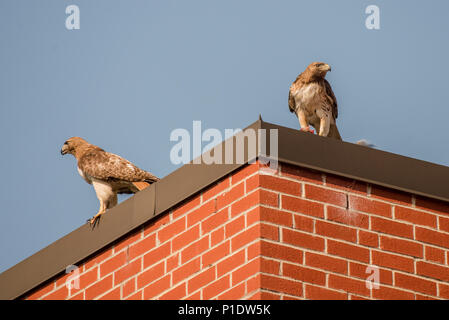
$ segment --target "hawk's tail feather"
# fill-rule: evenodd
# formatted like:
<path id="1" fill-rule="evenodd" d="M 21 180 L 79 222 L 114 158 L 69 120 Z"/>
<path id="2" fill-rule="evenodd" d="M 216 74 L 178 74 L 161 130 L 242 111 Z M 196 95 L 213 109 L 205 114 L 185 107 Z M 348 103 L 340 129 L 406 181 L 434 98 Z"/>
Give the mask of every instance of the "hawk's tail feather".
<path id="1" fill-rule="evenodd" d="M 331 124 L 330 127 L 328 137 L 334 138 L 340 140 L 342 140 L 341 136 L 336 125 L 335 124 Z"/>

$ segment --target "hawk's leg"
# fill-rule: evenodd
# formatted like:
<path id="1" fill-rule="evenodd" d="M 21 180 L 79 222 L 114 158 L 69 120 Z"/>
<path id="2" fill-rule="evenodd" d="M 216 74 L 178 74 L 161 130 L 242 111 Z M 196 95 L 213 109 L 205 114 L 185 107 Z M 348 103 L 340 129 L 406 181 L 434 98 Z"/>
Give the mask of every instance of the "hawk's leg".
<path id="1" fill-rule="evenodd" d="M 91 225 L 95 223 L 106 210 L 106 203 L 105 205 L 104 201 L 100 200 L 100 208 L 97 214 L 95 215 L 90 219 L 88 221 Z"/>
<path id="2" fill-rule="evenodd" d="M 330 115 L 322 111 L 318 112 L 317 110 L 317 114 L 320 119 L 320 126 L 319 133 L 317 133 L 321 136 L 327 137 L 329 133 L 330 125 Z"/>
<path id="3" fill-rule="evenodd" d="M 301 131 L 307 132 L 314 133 L 313 129 L 309 127 L 307 120 L 306 121 L 306 116 L 303 110 L 299 109 L 297 113 L 298 119 L 299 119 L 300 127 L 301 127 L 300 130 Z"/>

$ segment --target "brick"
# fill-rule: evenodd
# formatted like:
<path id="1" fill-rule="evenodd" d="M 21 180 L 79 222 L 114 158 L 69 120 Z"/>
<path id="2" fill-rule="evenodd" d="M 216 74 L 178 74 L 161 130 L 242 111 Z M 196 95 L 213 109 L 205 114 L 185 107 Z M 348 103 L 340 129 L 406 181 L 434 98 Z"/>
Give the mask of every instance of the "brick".
<path id="1" fill-rule="evenodd" d="M 307 299 L 316 300 L 347 300 L 348 295 L 347 294 L 347 293 L 336 291 L 324 288 L 306 284 L 305 289 L 305 296 Z"/>
<path id="2" fill-rule="evenodd" d="M 236 172 L 232 174 L 231 179 L 232 186 L 237 184 L 241 181 L 245 179 L 255 173 L 259 171 L 259 164 L 257 163 L 251 163 L 253 164 L 248 164 L 246 165 Z"/>
<path id="3" fill-rule="evenodd" d="M 170 223 L 170 215 L 168 214 L 162 214 L 151 220 L 144 226 L 144 237 L 145 237 L 161 228 L 162 227 Z"/>
<path id="4" fill-rule="evenodd" d="M 255 191 L 254 191 L 248 195 L 237 201 L 233 204 L 231 206 L 231 218 L 235 217 L 240 214 L 261 203 L 262 203 L 261 194 L 262 190 L 257 190 Z"/>
<path id="5" fill-rule="evenodd" d="M 185 282 L 181 284 L 164 294 L 159 297 L 160 300 L 180 300 L 184 297 L 186 296 L 186 284 Z"/>
<path id="6" fill-rule="evenodd" d="M 386 300 L 414 300 L 414 294 L 409 292 L 397 289 L 384 286 L 380 286 L 379 289 L 374 289 L 372 290 L 373 298 L 377 299 Z"/>
<path id="7" fill-rule="evenodd" d="M 200 259 L 199 257 L 187 263 L 182 265 L 178 268 L 176 269 L 172 272 L 172 276 L 173 284 L 175 284 L 185 279 L 194 274 L 200 270 Z"/>
<path id="8" fill-rule="evenodd" d="M 392 218 L 391 205 L 386 203 L 375 200 L 368 199 L 352 195 L 349 195 L 348 202 L 349 200 L 349 209 L 382 216 Z"/>
<path id="9" fill-rule="evenodd" d="M 244 192 L 245 192 L 244 188 L 245 186 L 243 182 L 237 185 L 232 187 L 230 190 L 225 192 L 217 197 L 217 209 L 220 210 L 240 198 L 244 196 Z"/>
<path id="10" fill-rule="evenodd" d="M 413 258 L 409 258 L 393 254 L 377 251 L 372 251 L 372 263 L 375 265 L 386 267 L 407 272 L 414 273 L 414 262 Z"/>
<path id="11" fill-rule="evenodd" d="M 105 278 L 97 282 L 85 290 L 85 299 L 87 300 L 91 300 L 106 292 L 111 289 L 112 289 L 113 283 L 113 277 L 114 276 L 110 275 Z"/>
<path id="12" fill-rule="evenodd" d="M 269 225 L 263 223 L 261 224 L 260 225 L 260 232 L 261 238 L 270 239 L 270 240 L 279 241 L 279 227 L 275 226 Z"/>
<path id="13" fill-rule="evenodd" d="M 288 229 L 281 229 L 282 237 L 282 242 L 290 244 L 299 247 L 306 248 L 318 251 L 323 251 L 325 242 L 324 238 L 319 237 L 305 233 Z"/>
<path id="14" fill-rule="evenodd" d="M 246 248 L 247 256 L 247 260 L 250 260 L 260 255 L 261 255 L 261 242 L 259 241 L 250 245 Z"/>
<path id="15" fill-rule="evenodd" d="M 164 244 L 155 248 L 147 253 L 143 256 L 143 268 L 145 269 L 150 266 L 156 263 L 170 255 L 171 251 L 171 244 L 172 243 L 168 242 Z"/>
<path id="16" fill-rule="evenodd" d="M 110 273 L 111 273 L 119 268 L 125 264 L 126 262 L 127 257 L 126 256 L 126 252 L 122 251 L 116 255 L 100 264 L 100 278 L 101 278 Z"/>
<path id="17" fill-rule="evenodd" d="M 352 228 L 323 221 L 316 221 L 315 228 L 315 233 L 327 237 L 345 240 L 349 242 L 357 242 L 357 230 Z"/>
<path id="18" fill-rule="evenodd" d="M 438 219 L 439 230 L 447 232 L 449 232 L 449 218 L 447 218 L 439 216 Z"/>
<path id="19" fill-rule="evenodd" d="M 270 275 L 261 274 L 261 288 L 276 292 L 288 294 L 294 296 L 300 297 L 303 295 L 302 284 L 299 282 L 294 281 Z"/>
<path id="20" fill-rule="evenodd" d="M 260 191 L 259 189 L 259 195 L 260 199 L 259 202 L 260 204 L 274 207 L 278 207 L 279 205 L 279 195 L 276 193 L 261 189 Z"/>
<path id="21" fill-rule="evenodd" d="M 181 264 L 184 264 L 185 262 L 190 260 L 195 257 L 200 255 L 204 252 L 209 249 L 209 237 L 207 234 L 206 236 L 193 243 L 181 251 Z"/>
<path id="22" fill-rule="evenodd" d="M 228 257 L 217 265 L 217 277 L 220 277 L 241 265 L 245 263 L 245 250 L 242 250 Z"/>
<path id="23" fill-rule="evenodd" d="M 423 246 L 422 244 L 406 240 L 381 236 L 380 239 L 380 249 L 388 251 L 416 257 L 421 258 L 423 257 Z"/>
<path id="24" fill-rule="evenodd" d="M 248 300 L 280 300 L 281 296 L 278 294 L 261 290 L 258 291 L 248 297 Z"/>
<path id="25" fill-rule="evenodd" d="M 120 300 L 121 298 L 120 287 L 116 288 L 111 291 L 100 297 L 99 300 Z"/>
<path id="26" fill-rule="evenodd" d="M 79 289 L 73 288 L 72 288 L 70 293 L 73 295 L 75 293 L 87 287 L 92 284 L 98 280 L 98 267 L 95 267 L 83 273 L 79 276 Z"/>
<path id="27" fill-rule="evenodd" d="M 408 193 L 379 186 L 373 185 L 371 187 L 371 196 L 382 200 L 390 202 L 394 202 L 407 205 L 411 205 L 412 201 L 412 195 Z"/>
<path id="28" fill-rule="evenodd" d="M 187 215 L 187 227 L 189 228 L 193 225 L 199 222 L 204 220 L 211 215 L 216 212 L 216 204 L 214 200 L 208 202 L 204 204 L 200 207 L 191 212 Z"/>
<path id="29" fill-rule="evenodd" d="M 128 253 L 129 257 L 129 259 L 133 259 L 149 251 L 155 247 L 156 245 L 156 235 L 152 234 L 135 243 L 131 245 L 130 245 Z"/>
<path id="30" fill-rule="evenodd" d="M 65 285 L 43 297 L 42 300 L 64 300 L 68 298 L 68 289 Z"/>
<path id="31" fill-rule="evenodd" d="M 437 291 L 437 287 L 435 282 L 427 280 L 413 276 L 400 273 L 395 273 L 394 280 L 395 278 L 395 287 L 399 287 L 413 291 L 431 295 L 436 296 Z"/>
<path id="32" fill-rule="evenodd" d="M 294 214 L 293 216 L 294 226 L 293 226 L 295 229 L 304 231 L 309 232 L 313 232 L 314 226 L 314 222 L 315 220 L 311 218 L 305 216 Z"/>
<path id="33" fill-rule="evenodd" d="M 403 223 L 377 217 L 371 217 L 371 229 L 379 232 L 397 236 L 407 238 L 413 239 L 413 225 Z"/>
<path id="34" fill-rule="evenodd" d="M 223 292 L 229 288 L 230 288 L 230 276 L 228 275 L 226 276 L 221 278 L 211 283 L 206 287 L 202 289 L 203 299 L 205 300 L 209 300 Z"/>
<path id="35" fill-rule="evenodd" d="M 201 224 L 202 235 L 203 234 L 208 233 L 214 229 L 215 229 L 220 226 L 223 225 L 228 221 L 229 217 L 229 210 L 230 209 L 226 208 L 210 216 L 204 220 Z"/>
<path id="36" fill-rule="evenodd" d="M 201 291 L 199 291 L 195 292 L 195 293 L 191 295 L 186 297 L 185 300 L 201 300 Z"/>
<path id="37" fill-rule="evenodd" d="M 367 229 L 369 226 L 369 216 L 362 213 L 353 211 L 346 209 L 331 206 L 327 206 L 327 220 L 338 222 L 343 224 L 348 225 L 354 226 Z"/>
<path id="38" fill-rule="evenodd" d="M 308 268 L 287 263 L 284 262 L 282 268 L 282 275 L 285 277 L 294 279 L 309 283 L 325 286 L 326 284 L 326 273 L 324 272 Z"/>
<path id="39" fill-rule="evenodd" d="M 441 264 L 445 264 L 445 251 L 434 247 L 426 246 L 425 247 L 425 260 L 426 260 L 439 263 Z"/>
<path id="40" fill-rule="evenodd" d="M 260 215 L 260 220 L 262 221 L 269 222 L 280 225 L 291 227 L 293 226 L 293 222 L 292 213 L 276 209 L 263 207 L 260 207 L 259 211 Z"/>
<path id="41" fill-rule="evenodd" d="M 232 252 L 234 252 L 242 247 L 259 238 L 260 238 L 260 226 L 261 225 L 257 224 L 249 228 L 243 232 L 235 236 L 231 239 L 231 248 Z"/>
<path id="42" fill-rule="evenodd" d="M 413 209 L 396 206 L 394 210 L 395 210 L 395 219 L 410 222 L 414 224 L 417 224 L 434 228 L 436 228 L 437 224 L 437 217 L 434 215 L 420 211 L 414 210 Z"/>
<path id="43" fill-rule="evenodd" d="M 260 289 L 261 287 L 260 273 L 257 273 L 256 275 L 246 280 L 246 283 L 247 293 L 250 294 Z"/>
<path id="44" fill-rule="evenodd" d="M 329 288 L 340 290 L 344 290 L 346 292 L 354 293 L 363 296 L 370 296 L 370 289 L 367 289 L 366 282 L 346 277 L 330 274 L 329 276 L 328 283 Z"/>
<path id="45" fill-rule="evenodd" d="M 125 282 L 122 286 L 122 291 L 123 297 L 127 297 L 128 296 L 135 292 L 137 288 L 136 285 L 136 277 L 134 277 Z"/>
<path id="46" fill-rule="evenodd" d="M 434 264 L 422 261 L 418 261 L 416 264 L 416 272 L 419 276 L 420 275 L 448 282 L 449 280 L 449 268 Z"/>
<path id="47" fill-rule="evenodd" d="M 258 206 L 245 213 L 246 219 L 246 226 L 250 226 L 255 223 L 260 221 L 260 208 L 262 208 Z"/>
<path id="48" fill-rule="evenodd" d="M 143 300 L 143 290 L 141 290 L 137 292 L 126 298 L 126 300 Z"/>
<path id="49" fill-rule="evenodd" d="M 338 176 L 330 174 L 326 174 L 325 181 L 326 179 L 326 181 L 325 185 L 336 189 L 340 189 L 344 191 L 354 193 L 365 194 L 366 196 L 367 190 L 367 184 L 356 180 Z"/>
<path id="50" fill-rule="evenodd" d="M 154 266 L 142 272 L 141 274 L 137 276 L 137 289 L 139 289 L 153 282 L 157 279 L 161 277 L 165 274 L 164 263 L 163 261 Z"/>
<path id="51" fill-rule="evenodd" d="M 372 266 L 364 264 L 353 262 L 349 262 L 349 275 L 352 277 L 361 278 L 359 279 L 367 280 L 370 276 L 374 274 L 373 269 L 368 269 L 369 267 L 373 267 L 377 268 L 378 273 L 379 277 L 379 283 L 385 284 L 392 285 L 393 281 L 393 272 L 389 270 L 377 267 L 378 266 Z"/>
<path id="52" fill-rule="evenodd" d="M 212 247 L 213 247 L 219 243 L 221 243 L 225 238 L 225 231 L 224 227 L 222 227 L 218 229 L 213 231 L 210 236 L 211 246 Z"/>
<path id="53" fill-rule="evenodd" d="M 199 238 L 200 234 L 200 227 L 201 226 L 197 225 L 193 227 L 176 236 L 176 237 L 172 239 L 172 250 L 173 252 L 177 251 L 191 243 Z"/>
<path id="54" fill-rule="evenodd" d="M 142 229 L 138 228 L 139 229 L 132 232 L 132 233 L 121 239 L 114 244 L 114 253 L 116 253 L 141 239 L 143 234 Z"/>
<path id="55" fill-rule="evenodd" d="M 167 275 L 162 278 L 154 282 L 143 289 L 143 299 L 146 300 L 155 298 L 157 296 L 166 290 L 170 288 L 170 275 Z"/>
<path id="56" fill-rule="evenodd" d="M 164 226 L 163 228 L 158 231 L 157 235 L 160 242 L 161 243 L 162 243 L 168 240 L 176 235 L 181 233 L 182 232 L 186 229 L 186 217 L 183 217 L 178 220 L 170 223 L 170 224 Z"/>
<path id="57" fill-rule="evenodd" d="M 448 248 L 449 248 L 449 234 L 447 234 L 440 232 L 416 226 L 415 229 L 415 239 L 419 241 L 436 245 L 441 247 Z"/>
<path id="58" fill-rule="evenodd" d="M 289 180 L 274 176 L 266 175 L 260 175 L 259 177 L 260 185 L 261 187 L 275 191 L 292 195 L 297 196 L 301 196 L 302 191 L 302 187 L 301 183 Z"/>
<path id="59" fill-rule="evenodd" d="M 180 260 L 180 253 L 177 253 L 167 258 L 165 264 L 166 269 L 166 273 L 170 272 L 170 271 L 179 266 Z"/>
<path id="60" fill-rule="evenodd" d="M 324 202 L 342 207 L 347 207 L 347 198 L 346 194 L 337 191 L 316 186 L 305 184 L 305 197 L 309 199 Z"/>
<path id="61" fill-rule="evenodd" d="M 47 294 L 55 289 L 55 282 L 52 281 L 52 282 L 46 285 L 40 287 L 34 290 L 26 299 L 29 300 L 36 300 Z"/>
<path id="62" fill-rule="evenodd" d="M 118 270 L 114 273 L 114 286 L 121 283 L 126 280 L 135 275 L 141 271 L 142 261 L 142 259 L 137 259 L 132 262 L 126 265 Z"/>
<path id="63" fill-rule="evenodd" d="M 94 257 L 88 258 L 88 259 L 84 264 L 84 270 L 87 270 L 91 268 L 96 265 L 98 265 L 102 262 L 108 258 L 112 256 L 112 252 L 113 252 L 112 248 L 108 248 L 110 249 L 102 250 L 93 256 Z"/>
<path id="64" fill-rule="evenodd" d="M 210 283 L 216 279 L 215 275 L 216 273 L 216 267 L 214 266 L 209 268 L 208 268 L 193 277 L 192 279 L 188 280 L 188 294 L 190 294 L 205 286 L 209 283 Z"/>
<path id="65" fill-rule="evenodd" d="M 257 258 L 253 260 L 241 266 L 241 267 L 236 270 L 232 272 L 232 286 L 234 286 L 239 283 L 248 279 L 255 275 L 259 272 L 261 271 L 261 258 Z"/>
<path id="66" fill-rule="evenodd" d="M 303 251 L 293 248 L 285 246 L 280 244 L 276 244 L 268 242 L 261 240 L 261 245 L 260 249 L 263 256 L 298 263 L 302 263 L 303 257 Z"/>
<path id="67" fill-rule="evenodd" d="M 260 187 L 260 175 L 257 174 L 245 180 L 245 191 L 247 194 L 251 192 L 257 188 Z"/>
<path id="68" fill-rule="evenodd" d="M 262 257 L 260 259 L 260 271 L 262 272 L 271 274 L 276 275 L 280 275 L 280 262 Z"/>
<path id="69" fill-rule="evenodd" d="M 327 242 L 327 252 L 330 254 L 335 255 L 346 258 L 363 262 L 368 263 L 370 258 L 370 253 L 368 249 L 358 246 L 344 243 L 335 241 L 329 239 Z"/>
<path id="70" fill-rule="evenodd" d="M 439 297 L 446 299 L 449 299 L 449 285 L 440 283 L 439 282 L 438 287 Z"/>
<path id="71" fill-rule="evenodd" d="M 174 208 L 172 214 L 173 219 L 175 219 L 190 211 L 194 208 L 200 205 L 201 201 L 201 198 L 198 194 L 197 196 L 191 197 L 185 200 Z"/>
<path id="72" fill-rule="evenodd" d="M 282 208 L 287 210 L 292 211 L 303 214 L 320 218 L 324 218 L 324 208 L 323 204 L 302 199 L 292 197 L 284 195 L 282 195 L 281 200 Z"/>
<path id="73" fill-rule="evenodd" d="M 235 234 L 245 229 L 245 223 L 246 217 L 243 215 L 233 220 L 225 225 L 225 232 L 226 238 L 230 238 L 231 237 Z"/>
<path id="74" fill-rule="evenodd" d="M 227 241 L 212 249 L 211 249 L 203 254 L 201 260 L 202 258 L 202 265 L 204 266 L 208 266 L 213 264 L 226 256 L 230 253 L 230 242 L 229 240 Z"/>
<path id="75" fill-rule="evenodd" d="M 322 180 L 322 176 L 321 172 L 310 169 L 303 168 L 296 166 L 283 163 L 282 162 L 281 167 L 281 176 L 284 176 L 302 181 L 305 181 L 317 184 L 323 184 Z"/>
<path id="76" fill-rule="evenodd" d="M 235 300 L 242 299 L 245 295 L 245 283 L 243 283 L 233 288 L 218 296 L 218 299 L 221 300 Z"/>
<path id="77" fill-rule="evenodd" d="M 342 274 L 348 274 L 348 262 L 345 260 L 333 257 L 327 255 L 314 253 L 310 252 L 305 252 L 305 264 L 312 267 L 329 271 Z"/>
<path id="78" fill-rule="evenodd" d="M 438 213 L 444 213 L 449 214 L 449 204 L 446 202 L 438 200 L 428 198 L 419 196 L 416 196 L 415 204 L 417 208 L 432 211 Z"/>
<path id="79" fill-rule="evenodd" d="M 367 246 L 376 248 L 379 244 L 379 237 L 377 234 L 377 233 L 365 231 L 363 230 L 358 230 L 359 244 Z"/>
<path id="80" fill-rule="evenodd" d="M 75 295 L 71 296 L 68 300 L 85 300 L 84 295 L 84 291 L 82 291 L 80 292 Z"/>
<path id="81" fill-rule="evenodd" d="M 224 191 L 230 187 L 230 180 L 227 176 L 226 178 L 204 191 L 202 195 L 202 201 L 205 202 L 214 197 L 218 194 Z"/>

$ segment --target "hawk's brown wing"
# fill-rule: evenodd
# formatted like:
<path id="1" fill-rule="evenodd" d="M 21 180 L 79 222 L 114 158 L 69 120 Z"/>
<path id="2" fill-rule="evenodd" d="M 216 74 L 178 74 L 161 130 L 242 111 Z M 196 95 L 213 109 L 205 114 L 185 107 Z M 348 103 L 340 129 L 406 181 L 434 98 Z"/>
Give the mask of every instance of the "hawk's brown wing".
<path id="1" fill-rule="evenodd" d="M 294 113 L 296 109 L 296 105 L 295 100 L 292 94 L 291 95 L 291 90 L 289 90 L 289 92 L 288 103 L 290 112 Z"/>
<path id="2" fill-rule="evenodd" d="M 117 180 L 133 182 L 140 181 L 151 181 L 153 182 L 158 180 L 158 178 L 150 173 L 139 168 L 127 160 L 117 155 L 101 150 L 92 150 L 81 157 L 78 163 L 79 168 L 86 174 L 94 178 L 105 181 L 112 180 Z"/>
<path id="3" fill-rule="evenodd" d="M 322 79 L 324 80 L 325 89 L 326 93 L 332 101 L 331 100 L 332 106 L 332 114 L 335 120 L 338 116 L 338 107 L 337 100 L 331 87 L 329 83 L 326 79 Z"/>

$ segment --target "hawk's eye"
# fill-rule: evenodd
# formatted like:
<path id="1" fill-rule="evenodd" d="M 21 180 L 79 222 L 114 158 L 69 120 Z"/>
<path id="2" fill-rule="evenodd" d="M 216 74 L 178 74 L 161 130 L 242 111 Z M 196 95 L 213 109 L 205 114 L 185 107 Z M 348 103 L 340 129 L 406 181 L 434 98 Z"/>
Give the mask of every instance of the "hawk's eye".
<path id="1" fill-rule="evenodd" d="M 68 145 L 68 142 L 66 141 L 65 140 L 64 145 Z"/>
<path id="2" fill-rule="evenodd" d="M 321 65 L 323 64 L 319 63 L 315 65 L 317 66 L 315 67 L 318 67 L 323 66 Z"/>

